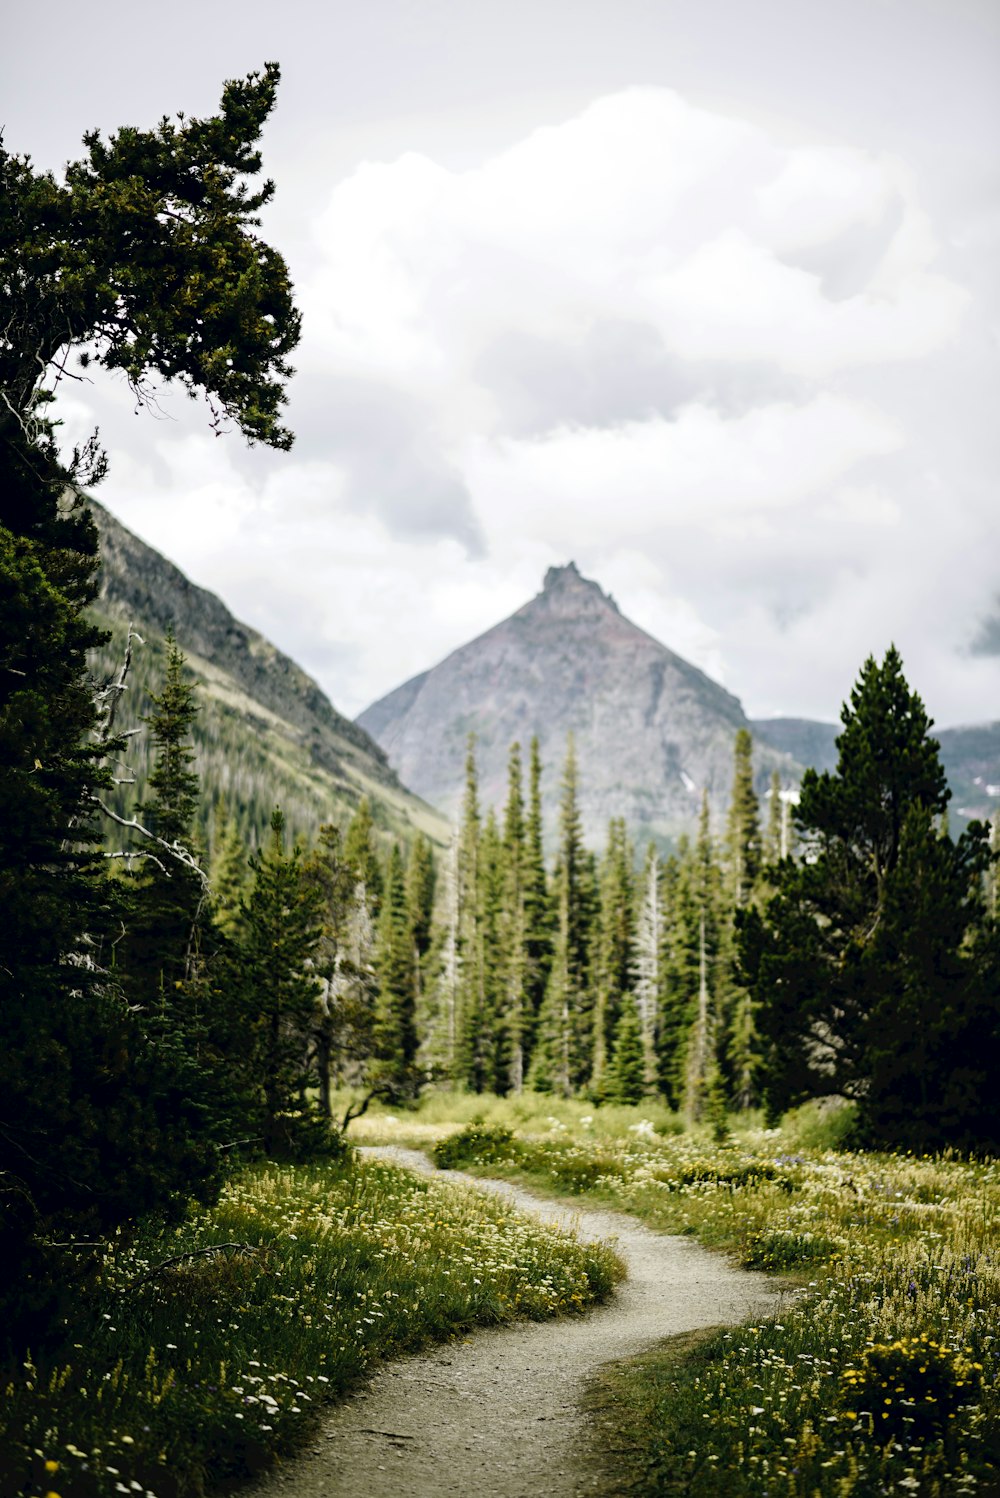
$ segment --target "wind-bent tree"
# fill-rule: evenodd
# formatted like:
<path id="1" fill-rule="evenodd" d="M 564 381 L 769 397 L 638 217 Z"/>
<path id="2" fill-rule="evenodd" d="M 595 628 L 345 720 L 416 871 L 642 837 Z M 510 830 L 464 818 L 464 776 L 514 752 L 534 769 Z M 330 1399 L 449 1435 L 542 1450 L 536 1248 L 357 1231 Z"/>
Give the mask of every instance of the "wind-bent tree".
<path id="1" fill-rule="evenodd" d="M 96 438 L 71 455 L 60 455 L 50 411 L 54 391 L 92 362 L 123 372 L 142 403 L 158 378 L 207 397 L 216 431 L 230 421 L 251 441 L 287 449 L 292 436 L 279 421 L 288 356 L 300 332 L 284 261 L 253 231 L 273 185 L 250 186 L 262 166 L 256 142 L 274 102 L 279 70 L 274 65 L 225 87 L 218 115 L 85 138 L 86 154 L 58 180 L 0 146 L 0 902 L 6 937 L 0 967 L 0 1248 L 21 1308 L 42 1310 L 57 1276 L 52 1257 L 74 1231 L 92 1237 L 208 1186 L 218 1172 L 175 1088 L 173 1063 L 134 1022 L 106 969 L 112 933 L 118 929 L 113 884 L 100 876 L 94 798 L 109 777 L 101 762 L 114 743 L 95 741 L 96 712 L 85 668 L 86 652 L 101 639 L 83 612 L 95 593 L 96 531 L 76 486 L 99 480 L 106 466 Z"/>

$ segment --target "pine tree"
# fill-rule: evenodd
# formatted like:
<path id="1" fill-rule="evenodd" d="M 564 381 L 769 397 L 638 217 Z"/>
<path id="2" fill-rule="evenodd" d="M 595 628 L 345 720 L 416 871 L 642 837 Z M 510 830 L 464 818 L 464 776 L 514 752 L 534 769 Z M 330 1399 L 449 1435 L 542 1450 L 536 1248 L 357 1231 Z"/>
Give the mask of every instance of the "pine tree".
<path id="1" fill-rule="evenodd" d="M 592 1000 L 588 985 L 590 961 L 589 942 L 595 892 L 593 876 L 585 858 L 578 802 L 575 748 L 570 734 L 563 774 L 560 808 L 559 856 L 554 881 L 556 929 L 552 963 L 542 1008 L 532 1072 L 532 1083 L 541 1090 L 555 1090 L 567 1096 L 586 1082 L 592 1069 Z"/>
<path id="2" fill-rule="evenodd" d="M 782 835 L 784 812 L 781 791 L 781 783 L 779 771 L 774 769 L 771 775 L 768 797 L 768 817 L 763 848 L 764 861 L 768 866 L 777 862 L 785 855 Z"/>
<path id="3" fill-rule="evenodd" d="M 727 822 L 725 845 L 727 865 L 727 892 L 731 903 L 739 909 L 746 905 L 755 886 L 761 863 L 761 844 L 759 822 L 759 802 L 753 787 L 752 738 L 748 729 L 740 728 L 737 732 L 734 745 L 734 771 Z"/>
<path id="4" fill-rule="evenodd" d="M 116 949 L 130 998 L 141 1006 L 153 1005 L 159 999 L 169 1008 L 191 973 L 199 938 L 198 926 L 204 919 L 207 893 L 203 879 L 188 863 L 171 856 L 169 849 L 184 853 L 193 847 L 199 784 L 190 737 L 197 710 L 193 685 L 185 678 L 185 658 L 168 629 L 163 682 L 160 692 L 151 694 L 152 712 L 146 717 L 152 742 L 153 764 L 147 779 L 149 798 L 138 807 L 137 818 L 159 841 L 140 845 L 140 854 L 148 845 L 153 851 L 134 890 L 133 909 L 126 936 Z"/>
<path id="5" fill-rule="evenodd" d="M 306 886 L 315 893 L 320 933 L 310 961 L 318 983 L 310 1031 L 312 1058 L 321 1110 L 328 1119 L 332 1117 L 332 1088 L 349 1064 L 367 1057 L 371 1050 L 371 1012 L 368 1003 L 357 1004 L 357 986 L 346 982 L 348 961 L 346 950 L 348 926 L 357 883 L 344 855 L 342 833 L 334 825 L 321 826 L 316 845 L 303 862 L 302 877 Z"/>
<path id="6" fill-rule="evenodd" d="M 278 1157 L 299 1155 L 315 1137 L 306 1101 L 309 1043 L 319 985 L 311 965 L 321 934 L 319 898 L 315 885 L 304 879 L 301 849 L 286 850 L 283 815 L 277 809 L 272 816 L 270 840 L 264 851 L 251 857 L 253 883 L 244 908 L 242 939 L 230 959 L 227 988 L 242 1010 L 247 1028 L 242 1058 L 246 1091 L 252 1101 L 247 1123 L 259 1132 L 266 1153 Z"/>
<path id="7" fill-rule="evenodd" d="M 717 1050 L 720 1073 L 716 1084 L 738 1109 L 746 1109 L 756 1101 L 756 1042 L 754 1008 L 750 993 L 739 977 L 735 930 L 736 914 L 760 894 L 762 859 L 758 801 L 753 788 L 752 737 L 745 728 L 736 733 L 734 748 L 734 773 L 726 835 L 726 865 L 719 924 L 719 947 L 716 968 L 716 1009 L 719 1019 Z"/>
<path id="8" fill-rule="evenodd" d="M 482 832 L 479 854 L 478 917 L 481 971 L 481 1005 L 478 1019 L 477 1070 L 471 1080 L 476 1091 L 486 1090 L 505 1095 L 510 1086 L 512 1028 L 508 1005 L 508 975 L 512 954 L 506 943 L 509 933 L 505 919 L 504 900 L 507 889 L 507 875 L 505 851 L 494 812 L 491 807 Z"/>
<path id="9" fill-rule="evenodd" d="M 466 776 L 458 852 L 459 974 L 457 1001 L 455 1075 L 460 1084 L 481 1092 L 485 1084 L 487 1039 L 484 1033 L 484 1010 L 485 1006 L 482 931 L 480 916 L 480 842 L 481 832 L 474 734 L 470 734 L 467 747 Z"/>
<path id="10" fill-rule="evenodd" d="M 607 840 L 599 875 L 599 905 L 594 973 L 596 999 L 594 1014 L 591 1089 L 595 1097 L 602 1096 L 605 1070 L 625 994 L 630 988 L 634 963 L 634 937 L 635 919 L 633 880 L 634 850 L 628 838 L 624 819 L 612 819 L 608 827 Z"/>
<path id="11" fill-rule="evenodd" d="M 522 1090 L 525 1073 L 525 1061 L 534 1016 L 528 991 L 529 957 L 527 943 L 526 876 L 527 850 L 522 784 L 521 745 L 516 742 L 511 746 L 508 763 L 508 790 L 504 816 L 503 839 L 504 880 L 500 939 L 504 953 L 503 979 L 504 989 L 504 1017 L 510 1066 L 506 1084 L 516 1093 Z"/>
<path id="12" fill-rule="evenodd" d="M 443 870 L 441 903 L 444 926 L 442 931 L 436 982 L 429 986 L 421 1031 L 420 1066 L 431 1077 L 441 1075 L 456 1079 L 459 1048 L 460 961 L 459 847 L 460 829 L 454 828 Z"/>
<path id="13" fill-rule="evenodd" d="M 247 892 L 249 880 L 249 852 L 240 833 L 236 820 L 231 817 L 225 798 L 220 798 L 215 811 L 209 873 L 210 897 L 210 914 L 215 927 L 228 939 L 238 933 L 241 907 Z"/>
<path id="14" fill-rule="evenodd" d="M 529 1064 L 535 1041 L 536 1028 L 547 985 L 552 959 L 552 915 L 543 845 L 542 768 L 538 737 L 534 736 L 530 744 L 528 806 L 525 827 L 523 882 L 525 965 L 524 983 L 525 1001 L 525 1068 Z"/>
<path id="15" fill-rule="evenodd" d="M 697 840 L 694 845 L 682 838 L 676 862 L 669 860 L 665 873 L 670 889 L 666 926 L 666 990 L 659 1044 L 661 1084 L 670 1102 L 697 1118 L 701 1115 L 714 1066 L 718 1028 L 715 995 L 720 939 L 721 871 L 716 860 L 711 830 L 707 795 L 703 797 Z"/>
<path id="16" fill-rule="evenodd" d="M 614 1033 L 612 1055 L 608 1070 L 605 1091 L 606 1101 L 627 1104 L 636 1104 L 642 1101 L 646 1090 L 646 1056 L 642 1032 L 642 1026 L 636 1003 L 632 995 L 626 995 Z"/>
<path id="17" fill-rule="evenodd" d="M 349 823 L 344 844 L 344 859 L 353 871 L 356 880 L 364 885 L 365 900 L 373 917 L 377 919 L 382 895 L 383 878 L 376 840 L 371 805 L 368 795 L 363 795 L 360 800 L 354 815 Z"/>
<path id="18" fill-rule="evenodd" d="M 895 1144 L 904 1132 L 927 1149 L 983 1127 L 981 1060 L 994 1043 L 974 1016 L 984 1012 L 972 949 L 981 916 L 982 871 L 987 864 L 986 829 L 974 823 L 956 844 L 939 828 L 949 795 L 927 711 L 906 683 L 899 654 L 892 647 L 881 664 L 869 658 L 843 712 L 836 773 L 805 773 L 796 820 L 808 840 L 809 857 L 799 865 L 783 865 L 778 888 L 762 917 L 750 908 L 740 921 L 741 956 L 759 1007 L 758 1023 L 765 1043 L 765 1093 L 771 1114 L 811 1096 L 838 1093 L 858 1100 L 861 1128 L 869 1138 Z M 930 1065 L 928 1038 L 948 1034 L 943 1061 Z"/>
<path id="19" fill-rule="evenodd" d="M 85 137 L 86 156 L 67 167 L 64 182 L 0 148 L 0 708 L 0 901 L 6 935 L 0 974 L 0 1177 L 4 1182 L 0 1251 L 11 1292 L 2 1318 L 7 1335 L 20 1336 L 13 1313 L 42 1314 L 60 1282 L 57 1243 L 109 1234 L 149 1210 L 179 1211 L 192 1194 L 211 1195 L 220 1173 L 200 1112 L 185 1095 L 184 1056 L 131 1014 L 109 966 L 122 915 L 120 882 L 104 879 L 94 818 L 112 779 L 103 760 L 117 748 L 100 723 L 84 657 L 104 638 L 84 614 L 96 594 L 97 536 L 80 491 L 100 480 L 107 466 L 95 437 L 67 459 L 60 454 L 49 403 L 71 356 L 121 370 L 139 396 L 157 375 L 206 394 L 251 439 L 286 448 L 292 436 L 279 422 L 287 355 L 297 342 L 299 325 L 283 260 L 252 231 L 274 188 L 248 181 L 261 169 L 257 141 L 274 101 L 279 71 L 273 67 L 226 87 L 218 117 Z"/>
<path id="20" fill-rule="evenodd" d="M 379 982 L 379 993 L 374 1032 L 377 1080 L 388 1082 L 400 1097 L 415 1097 L 419 1085 L 415 1065 L 418 1042 L 415 1025 L 416 997 L 416 947 L 407 903 L 405 871 L 399 845 L 394 843 L 390 855 L 383 887 L 383 902 L 379 922 L 376 968 Z"/>

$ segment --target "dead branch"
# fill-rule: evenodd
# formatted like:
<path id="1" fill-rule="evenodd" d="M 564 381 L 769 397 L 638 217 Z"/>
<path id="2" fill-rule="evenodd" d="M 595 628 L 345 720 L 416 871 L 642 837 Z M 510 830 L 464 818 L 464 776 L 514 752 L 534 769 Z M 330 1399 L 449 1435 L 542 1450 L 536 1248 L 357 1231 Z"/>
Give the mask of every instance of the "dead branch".
<path id="1" fill-rule="evenodd" d="M 179 843 L 166 841 L 138 822 L 136 818 L 127 819 L 122 817 L 111 808 L 96 794 L 92 794 L 91 799 L 113 822 L 127 830 L 134 831 L 158 846 L 177 862 L 197 875 L 207 890 L 209 886 L 208 877 L 190 851 Z M 143 856 L 155 859 L 155 855 L 148 853 L 125 854 L 126 858 Z M 160 867 L 167 871 L 161 862 Z"/>
<path id="2" fill-rule="evenodd" d="M 364 1115 L 370 1105 L 376 1098 L 383 1096 L 393 1101 L 397 1096 L 397 1090 L 394 1084 L 387 1082 L 383 1082 L 373 1087 L 359 1104 L 350 1103 L 345 1113 L 340 1128 L 340 1133 L 345 1133 L 350 1123 L 356 1119 Z"/>
<path id="3" fill-rule="evenodd" d="M 132 1279 L 125 1288 L 130 1291 L 153 1279 L 165 1270 L 183 1262 L 225 1251 L 234 1251 L 245 1254 L 254 1255 L 260 1252 L 259 1246 L 238 1242 L 226 1242 L 172 1256 L 144 1273 Z"/>

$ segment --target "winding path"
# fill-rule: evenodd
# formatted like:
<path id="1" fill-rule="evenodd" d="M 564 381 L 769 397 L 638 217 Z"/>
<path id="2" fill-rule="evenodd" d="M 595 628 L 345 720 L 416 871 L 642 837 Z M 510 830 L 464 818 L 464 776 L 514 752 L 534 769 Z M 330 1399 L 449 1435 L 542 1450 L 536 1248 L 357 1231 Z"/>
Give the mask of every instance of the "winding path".
<path id="1" fill-rule="evenodd" d="M 738 1269 L 688 1239 L 656 1233 L 621 1213 L 570 1209 L 506 1183 L 441 1172 L 511 1199 L 518 1207 L 545 1220 L 571 1223 L 583 1239 L 612 1238 L 628 1265 L 628 1278 L 607 1304 L 579 1317 L 477 1331 L 465 1342 L 441 1345 L 381 1366 L 363 1389 L 331 1412 L 312 1451 L 254 1489 L 254 1498 L 561 1498 L 600 1494 L 606 1486 L 583 1459 L 587 1418 L 580 1404 L 587 1380 L 600 1365 L 637 1354 L 665 1337 L 706 1326 L 735 1322 L 776 1309 L 782 1291 L 767 1276 Z M 424 1154 L 388 1146 L 370 1151 L 417 1171 L 433 1170 Z"/>

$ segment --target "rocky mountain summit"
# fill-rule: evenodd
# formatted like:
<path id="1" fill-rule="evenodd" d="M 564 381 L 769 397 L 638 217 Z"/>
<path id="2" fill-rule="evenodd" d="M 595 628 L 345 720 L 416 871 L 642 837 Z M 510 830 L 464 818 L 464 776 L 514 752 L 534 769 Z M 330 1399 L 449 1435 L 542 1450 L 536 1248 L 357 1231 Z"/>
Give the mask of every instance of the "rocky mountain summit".
<path id="1" fill-rule="evenodd" d="M 555 816 L 557 784 L 569 733 L 573 733 L 579 766 L 581 812 L 587 838 L 599 845 L 610 816 L 624 817 L 636 839 L 670 840 L 694 825 L 704 788 L 718 817 L 722 816 L 732 781 L 734 733 L 749 724 L 737 698 L 623 616 L 614 600 L 570 563 L 547 571 L 542 591 L 517 612 L 366 709 L 356 721 L 379 742 L 403 781 L 444 811 L 454 815 L 460 802 L 468 734 L 475 733 L 483 805 L 503 804 L 509 744 L 518 739 L 524 749 L 537 733 L 546 770 L 549 819 Z M 790 756 L 761 743 L 754 759 L 762 788 L 774 767 L 795 779 L 799 769 Z"/>

